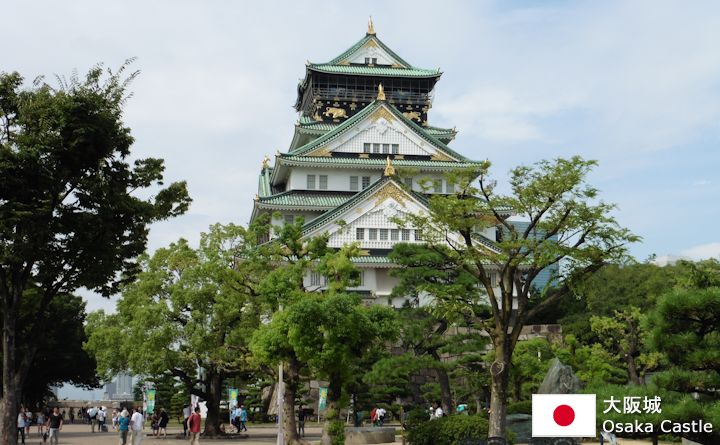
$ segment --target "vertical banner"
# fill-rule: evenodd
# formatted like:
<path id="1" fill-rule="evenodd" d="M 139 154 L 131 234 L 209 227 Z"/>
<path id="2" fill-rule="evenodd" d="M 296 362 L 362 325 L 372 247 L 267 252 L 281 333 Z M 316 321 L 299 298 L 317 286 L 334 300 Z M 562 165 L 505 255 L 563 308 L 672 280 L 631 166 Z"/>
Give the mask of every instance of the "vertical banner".
<path id="1" fill-rule="evenodd" d="M 319 396 L 318 407 L 318 411 L 323 411 L 324 409 L 325 411 L 328 392 L 328 388 L 326 387 L 319 387 Z"/>
<path id="2" fill-rule="evenodd" d="M 146 412 L 147 414 L 151 414 L 154 412 L 156 395 L 156 390 L 154 389 L 148 389 L 147 392 L 147 405 Z"/>
<path id="3" fill-rule="evenodd" d="M 229 416 L 231 423 L 232 421 L 233 417 L 233 412 L 237 406 L 238 390 L 237 388 L 229 388 L 228 391 L 228 398 Z"/>

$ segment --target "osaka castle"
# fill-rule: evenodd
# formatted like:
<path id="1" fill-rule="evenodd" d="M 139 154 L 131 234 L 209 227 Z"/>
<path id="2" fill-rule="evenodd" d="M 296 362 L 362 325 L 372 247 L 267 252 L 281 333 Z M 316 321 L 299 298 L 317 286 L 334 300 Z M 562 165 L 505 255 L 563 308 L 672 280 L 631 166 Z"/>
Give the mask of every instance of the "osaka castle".
<path id="1" fill-rule="evenodd" d="M 252 216 L 253 220 L 266 213 L 271 214 L 273 226 L 291 223 L 303 217 L 303 235 L 308 238 L 327 233 L 330 247 L 339 248 L 346 244 L 358 242 L 364 254 L 354 260 L 361 271 L 360 286 L 348 290 L 359 293 L 368 302 L 401 306 L 404 300 L 390 296 L 398 280 L 388 274 L 394 266 L 387 256 L 396 243 L 422 242 L 422 233 L 414 229 L 400 226 L 394 222 L 404 214 L 426 214 L 429 195 L 454 193 L 454 185 L 445 180 L 445 174 L 454 169 L 479 165 L 448 146 L 456 136 L 455 129 L 432 127 L 429 118 L 435 86 L 442 74 L 438 69 L 425 69 L 414 66 L 388 47 L 377 35 L 370 20 L 366 35 L 341 54 L 327 62 L 306 64 L 304 77 L 298 85 L 295 106 L 299 116 L 292 139 L 286 151 L 276 153 L 273 165 L 268 157 L 263 161 Z M 325 285 L 323 276 L 311 272 L 305 279 L 307 287 L 320 289 Z M 491 230 L 486 236 L 494 241 L 495 230 Z"/>

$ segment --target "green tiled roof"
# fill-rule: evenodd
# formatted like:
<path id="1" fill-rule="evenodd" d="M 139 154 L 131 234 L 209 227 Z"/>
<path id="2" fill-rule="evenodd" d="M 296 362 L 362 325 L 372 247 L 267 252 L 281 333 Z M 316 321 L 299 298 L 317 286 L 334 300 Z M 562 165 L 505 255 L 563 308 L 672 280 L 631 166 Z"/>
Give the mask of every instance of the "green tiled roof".
<path id="1" fill-rule="evenodd" d="M 309 64 L 308 68 L 314 71 L 333 74 L 344 74 L 372 76 L 391 77 L 436 77 L 442 74 L 439 69 L 401 68 L 382 66 L 354 65 Z"/>
<path id="2" fill-rule="evenodd" d="M 343 204 L 352 198 L 357 192 L 317 192 L 292 190 L 269 196 L 261 197 L 258 202 L 265 207 L 298 207 L 321 208 L 329 209 L 337 207 Z"/>
<path id="3" fill-rule="evenodd" d="M 384 101 L 376 101 L 369 104 L 346 121 L 319 137 L 302 146 L 292 150 L 291 154 L 300 155 L 307 153 L 341 135 L 369 115 L 382 106 L 386 106 L 396 118 L 402 121 L 415 133 L 433 145 L 440 151 L 459 161 L 468 161 L 467 158 L 456 152 L 416 123 L 406 117 L 392 105 Z"/>
<path id="4" fill-rule="evenodd" d="M 384 166 L 387 159 L 369 158 L 330 157 L 324 156 L 299 156 L 283 154 L 277 158 L 280 163 L 291 165 L 305 165 L 314 164 L 316 165 L 329 164 L 337 166 L 345 165 L 350 166 Z M 471 167 L 481 165 L 480 161 L 453 162 L 429 160 L 393 159 L 392 163 L 394 167 L 423 168 L 430 168 L 447 169 Z"/>
<path id="5" fill-rule="evenodd" d="M 307 223 L 303 227 L 303 233 L 307 233 L 313 230 L 329 221 L 333 220 L 337 216 L 360 201 L 371 195 L 384 184 L 391 181 L 397 183 L 395 184 L 419 201 L 424 203 L 424 196 L 418 193 L 406 189 L 403 185 L 399 184 L 392 178 L 387 176 L 383 176 L 378 180 L 367 188 L 359 192 L 340 206 L 328 211 L 317 218 Z"/>
<path id="6" fill-rule="evenodd" d="M 322 122 L 315 121 L 312 117 L 303 115 L 299 119 L 298 124 L 301 129 L 311 131 L 316 134 L 321 134 L 325 132 L 331 131 L 342 124 Z M 456 136 L 457 132 L 455 129 L 445 128 L 430 126 L 422 127 L 426 132 L 440 139 L 452 139 Z"/>
<path id="7" fill-rule="evenodd" d="M 362 256 L 360 257 L 355 257 L 350 260 L 354 263 L 361 264 L 395 264 L 386 256 Z"/>
<path id="8" fill-rule="evenodd" d="M 399 63 L 405 67 L 410 67 L 412 66 L 398 55 L 378 38 L 376 34 L 366 34 L 365 36 L 341 54 L 329 62 L 327 64 L 338 64 L 350 57 L 354 53 L 365 45 L 368 41 L 373 40 L 384 50 L 388 53 Z"/>
<path id="9" fill-rule="evenodd" d="M 261 198 L 267 196 L 271 194 L 271 190 L 270 179 L 273 171 L 273 167 L 262 168 L 259 178 L 258 189 L 258 194 Z"/>

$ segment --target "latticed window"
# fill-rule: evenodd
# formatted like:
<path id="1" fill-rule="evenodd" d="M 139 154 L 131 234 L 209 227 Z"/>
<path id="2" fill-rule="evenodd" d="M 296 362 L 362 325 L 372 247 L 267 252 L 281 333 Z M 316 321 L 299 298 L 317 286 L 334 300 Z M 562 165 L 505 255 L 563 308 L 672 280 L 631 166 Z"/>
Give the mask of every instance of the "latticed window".
<path id="1" fill-rule="evenodd" d="M 446 181 L 446 192 L 447 194 L 451 194 L 455 193 L 455 187 L 453 183 L 452 185 L 450 181 Z"/>
<path id="2" fill-rule="evenodd" d="M 405 185 L 409 188 L 412 189 L 413 185 L 413 178 L 411 177 L 408 177 L 404 178 L 404 180 Z"/>
<path id="3" fill-rule="evenodd" d="M 380 153 L 381 145 L 380 143 L 374 143 L 373 146 L 373 153 Z"/>
<path id="4" fill-rule="evenodd" d="M 328 186 L 328 176 L 326 175 L 319 175 L 319 189 L 323 190 L 327 190 Z"/>
<path id="5" fill-rule="evenodd" d="M 358 189 L 358 176 L 350 176 L 350 190 L 353 191 L 357 191 Z"/>
<path id="6" fill-rule="evenodd" d="M 414 234 L 415 241 L 422 241 L 422 231 L 418 229 L 415 229 Z"/>
<path id="7" fill-rule="evenodd" d="M 380 229 L 380 239 L 381 241 L 388 240 L 388 234 L 389 230 L 387 229 Z"/>
<path id="8" fill-rule="evenodd" d="M 409 229 L 402 229 L 402 240 L 405 241 L 409 241 L 410 239 L 410 234 L 411 230 Z"/>
<path id="9" fill-rule="evenodd" d="M 307 189 L 315 189 L 316 187 L 316 176 L 314 175 L 307 175 Z"/>
<path id="10" fill-rule="evenodd" d="M 398 154 L 399 152 L 399 144 L 392 144 L 392 154 Z"/>
<path id="11" fill-rule="evenodd" d="M 356 228 L 356 240 L 364 240 L 364 228 Z"/>
<path id="12" fill-rule="evenodd" d="M 371 144 L 369 143 L 364 143 L 363 146 L 363 152 L 366 153 L 370 153 L 371 151 Z"/>
<path id="13" fill-rule="evenodd" d="M 362 179 L 362 189 L 366 189 L 370 184 L 370 176 L 363 176 Z"/>
<path id="14" fill-rule="evenodd" d="M 399 229 L 391 229 L 390 232 L 390 239 L 394 241 L 398 241 L 399 239 Z"/>
<path id="15" fill-rule="evenodd" d="M 371 240 L 377 240 L 377 229 L 373 228 L 369 228 L 371 229 L 368 229 L 368 239 Z"/>
<path id="16" fill-rule="evenodd" d="M 320 273 L 313 271 L 310 275 L 310 285 L 313 286 L 322 286 L 324 281 L 323 278 L 324 278 Z"/>
<path id="17" fill-rule="evenodd" d="M 294 215 L 290 214 L 285 214 L 287 215 L 284 215 L 285 224 L 293 224 L 294 222 Z"/>
<path id="18" fill-rule="evenodd" d="M 390 148 L 390 144 L 382 144 L 382 153 L 385 154 L 389 154 Z"/>
<path id="19" fill-rule="evenodd" d="M 437 193 L 442 193 L 442 189 L 443 181 L 441 180 L 435 180 L 433 184 L 434 184 L 434 192 Z"/>

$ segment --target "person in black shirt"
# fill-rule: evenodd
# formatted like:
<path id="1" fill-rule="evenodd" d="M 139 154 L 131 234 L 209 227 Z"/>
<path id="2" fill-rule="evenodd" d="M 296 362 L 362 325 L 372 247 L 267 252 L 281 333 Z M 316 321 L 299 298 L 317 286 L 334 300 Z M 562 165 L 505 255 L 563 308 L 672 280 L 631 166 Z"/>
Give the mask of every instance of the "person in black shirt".
<path id="1" fill-rule="evenodd" d="M 63 417 L 60 413 L 58 407 L 55 407 L 52 413 L 48 417 L 47 423 L 48 427 L 50 443 L 52 445 L 54 441 L 56 445 L 59 443 L 59 433 L 62 429 L 63 423 Z"/>
<path id="2" fill-rule="evenodd" d="M 305 434 L 305 416 L 306 418 L 305 410 L 303 404 L 300 404 L 298 411 L 298 436 L 302 438 Z"/>

